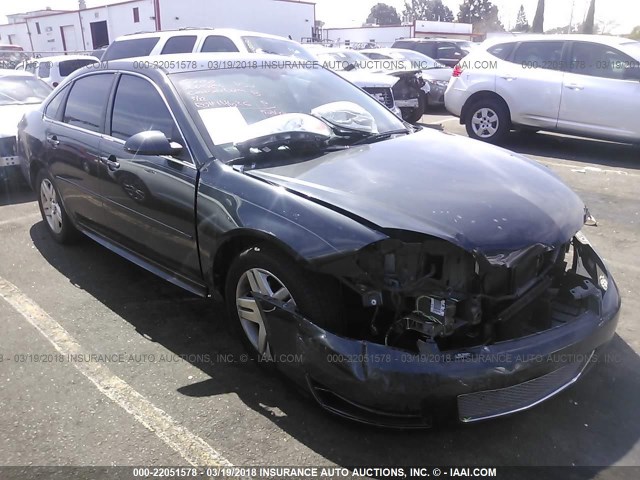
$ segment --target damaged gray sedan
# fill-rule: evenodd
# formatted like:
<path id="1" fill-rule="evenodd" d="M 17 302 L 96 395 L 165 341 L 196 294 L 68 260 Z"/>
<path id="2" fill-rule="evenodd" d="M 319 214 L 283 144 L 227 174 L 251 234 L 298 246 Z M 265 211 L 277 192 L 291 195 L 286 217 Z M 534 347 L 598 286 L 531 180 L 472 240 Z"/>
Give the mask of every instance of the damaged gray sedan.
<path id="1" fill-rule="evenodd" d="M 140 69 L 138 59 L 112 62 L 105 69 L 76 71 L 38 111 L 25 117 L 20 125 L 18 147 L 39 197 L 44 221 L 55 240 L 66 244 L 78 231 L 148 270 L 203 297 L 219 292 L 227 302 L 229 324 L 255 358 L 273 363 L 329 411 L 357 421 L 401 428 L 428 427 L 442 419 L 472 422 L 520 411 L 538 404 L 575 382 L 614 334 L 620 305 L 618 289 L 606 266 L 581 231 L 590 216 L 583 202 L 547 168 L 503 149 L 404 123 L 363 91 L 319 66 L 301 68 L 273 56 L 230 55 L 165 56 L 154 68 Z"/>

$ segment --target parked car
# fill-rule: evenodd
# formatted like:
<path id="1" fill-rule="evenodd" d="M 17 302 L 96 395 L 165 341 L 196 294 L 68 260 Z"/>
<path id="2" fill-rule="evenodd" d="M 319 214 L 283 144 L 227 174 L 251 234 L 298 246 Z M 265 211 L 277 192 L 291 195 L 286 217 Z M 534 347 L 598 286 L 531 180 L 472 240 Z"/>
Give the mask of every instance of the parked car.
<path id="1" fill-rule="evenodd" d="M 249 53 L 265 53 L 292 57 L 313 62 L 313 56 L 308 53 L 302 45 L 296 42 L 282 37 L 256 32 L 222 28 L 218 29 L 209 28 L 195 29 L 188 28 L 177 30 L 131 34 L 119 37 L 108 46 L 101 60 L 105 62 L 126 58 L 184 53 L 238 52 Z"/>
<path id="2" fill-rule="evenodd" d="M 0 181 L 3 183 L 7 181 L 20 178 L 19 172 L 20 164 L 16 151 L 16 139 L 19 121 L 25 113 L 36 108 L 51 93 L 51 88 L 46 84 L 29 73 L 6 69 L 0 69 Z"/>
<path id="3" fill-rule="evenodd" d="M 606 266 L 581 231 L 588 215 L 584 203 L 547 168 L 511 152 L 458 136 L 407 125 L 364 92 L 325 68 L 279 64 L 280 68 L 259 68 L 278 62 L 278 56 L 234 53 L 167 56 L 156 68 L 140 69 L 138 60 L 113 61 L 105 71 L 86 68 L 71 75 L 37 112 L 26 114 L 19 127 L 19 147 L 37 194 L 44 224 L 54 240 L 66 244 L 79 232 L 161 277 L 202 297 L 218 292 L 226 299 L 228 322 L 252 356 L 273 363 L 332 413 L 364 422 L 405 427 L 427 427 L 441 417 L 470 422 L 524 410 L 552 396 L 578 380 L 598 349 L 614 336 L 620 305 L 618 289 Z M 145 190 L 145 199 L 135 195 L 135 189 Z M 256 62 L 256 68 L 241 68 L 248 62 Z M 222 61 L 226 68 L 208 68 Z"/>
<path id="4" fill-rule="evenodd" d="M 394 42 L 391 48 L 396 48 L 412 50 L 416 51 L 434 59 L 445 66 L 453 67 L 469 54 L 475 47 L 473 43 L 465 40 L 442 38 L 411 38 L 409 39 L 401 39 Z"/>
<path id="5" fill-rule="evenodd" d="M 347 79 L 351 80 L 355 72 L 366 72 L 370 74 L 385 74 L 398 79 L 392 87 L 395 104 L 400 110 L 403 119 L 410 123 L 418 122 L 422 118 L 426 107 L 426 96 L 429 92 L 429 87 L 421 76 L 418 69 L 400 69 L 392 68 L 386 69 L 382 62 L 373 61 L 361 53 L 350 49 L 324 48 L 315 52 L 318 59 L 326 67 L 336 71 Z"/>
<path id="6" fill-rule="evenodd" d="M 444 94 L 447 88 L 452 75 L 453 70 L 437 62 L 431 58 L 416 51 L 403 49 L 389 48 L 377 48 L 379 49 L 361 50 L 360 53 L 373 60 L 387 60 L 406 63 L 408 69 L 420 69 L 422 78 L 429 84 L 429 90 L 427 96 L 426 108 L 444 105 Z"/>
<path id="7" fill-rule="evenodd" d="M 117 38 L 106 50 L 101 60 L 107 62 L 118 59 L 135 57 L 195 52 L 205 53 L 224 52 L 265 53 L 291 57 L 310 62 L 316 61 L 315 55 L 309 51 L 312 45 L 303 45 L 288 39 L 263 33 L 231 29 L 184 29 L 178 30 L 128 35 Z M 393 111 L 396 115 L 401 116 L 401 111 L 396 107 L 391 88 L 398 80 L 388 78 L 382 75 L 359 72 L 349 75 L 349 80 L 372 95 L 376 99 Z"/>
<path id="8" fill-rule="evenodd" d="M 30 59 L 21 64 L 18 69 L 32 73 L 51 86 L 55 88 L 69 75 L 73 72 L 88 65 L 96 64 L 100 61 L 97 57 L 85 55 L 62 55 Z"/>
<path id="9" fill-rule="evenodd" d="M 640 143 L 640 42 L 618 37 L 583 35 L 523 35 L 484 43 L 454 69 L 453 78 L 445 95 L 446 108 L 464 124 L 470 137 L 498 144 L 513 129 L 537 131 L 544 130 L 624 142 Z"/>
<path id="10" fill-rule="evenodd" d="M 22 47 L 18 45 L 6 44 L 0 44 L 0 69 L 14 69 L 16 66 L 27 58 L 27 55 Z"/>

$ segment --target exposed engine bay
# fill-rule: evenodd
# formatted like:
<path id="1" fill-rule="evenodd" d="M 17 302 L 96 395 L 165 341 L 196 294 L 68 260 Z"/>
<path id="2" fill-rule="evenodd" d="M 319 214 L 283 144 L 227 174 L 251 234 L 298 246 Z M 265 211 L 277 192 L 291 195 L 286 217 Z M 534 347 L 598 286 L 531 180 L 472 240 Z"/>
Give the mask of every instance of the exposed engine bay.
<path id="1" fill-rule="evenodd" d="M 581 256 L 581 246 L 589 243 L 580 232 L 572 240 L 555 248 L 539 244 L 506 254 L 485 255 L 478 252 L 470 253 L 454 245 L 439 239 L 404 234 L 403 241 L 389 239 L 368 246 L 353 256 L 325 264 L 321 269 L 339 275 L 361 303 L 357 306 L 353 300 L 346 319 L 352 324 L 349 336 L 415 352 L 437 349 L 443 351 L 496 343 L 526 336 L 560 326 L 577 318 L 588 309 L 599 309 L 601 297 L 607 286 L 600 273 L 603 269 L 590 259 L 585 262 Z"/>

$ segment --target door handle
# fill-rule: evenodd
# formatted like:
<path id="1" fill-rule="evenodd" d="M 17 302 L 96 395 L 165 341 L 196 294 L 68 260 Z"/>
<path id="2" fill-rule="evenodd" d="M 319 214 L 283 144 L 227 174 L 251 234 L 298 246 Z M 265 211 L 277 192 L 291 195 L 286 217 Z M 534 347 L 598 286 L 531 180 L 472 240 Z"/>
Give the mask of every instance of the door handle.
<path id="1" fill-rule="evenodd" d="M 106 165 L 109 169 L 109 170 L 114 171 L 120 168 L 120 164 L 115 156 L 116 155 L 111 155 L 108 157 L 101 157 L 101 159 L 102 163 Z"/>
<path id="2" fill-rule="evenodd" d="M 584 90 L 584 86 L 578 84 L 572 83 L 574 84 L 569 84 L 565 85 L 566 88 L 579 91 L 582 90 Z"/>
<path id="3" fill-rule="evenodd" d="M 516 78 L 518 77 L 513 76 L 502 76 L 501 78 L 510 82 L 518 79 Z"/>
<path id="4" fill-rule="evenodd" d="M 60 143 L 60 141 L 58 140 L 56 135 L 48 135 L 46 138 L 47 142 L 54 148 L 56 148 Z"/>

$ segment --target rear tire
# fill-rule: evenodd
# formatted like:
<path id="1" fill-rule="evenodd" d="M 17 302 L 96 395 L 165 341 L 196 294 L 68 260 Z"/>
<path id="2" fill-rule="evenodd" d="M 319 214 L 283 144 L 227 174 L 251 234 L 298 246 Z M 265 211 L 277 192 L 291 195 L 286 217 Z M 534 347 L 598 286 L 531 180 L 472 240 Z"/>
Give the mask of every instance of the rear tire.
<path id="1" fill-rule="evenodd" d="M 252 358 L 257 359 L 273 360 L 275 354 L 272 350 L 260 311 L 252 297 L 253 291 L 275 298 L 284 303 L 295 307 L 296 311 L 319 327 L 340 334 L 343 330 L 343 325 L 339 286 L 336 280 L 307 271 L 286 255 L 271 247 L 256 246 L 240 254 L 233 262 L 226 277 L 225 292 L 225 301 L 228 313 L 229 325 L 233 333 L 237 335 Z"/>
<path id="2" fill-rule="evenodd" d="M 67 244 L 72 243 L 78 239 L 79 233 L 72 223 L 60 199 L 60 195 L 55 185 L 52 176 L 44 169 L 38 173 L 36 184 L 36 193 L 38 196 L 38 202 L 41 214 L 46 227 L 53 239 L 60 244 Z"/>
<path id="3" fill-rule="evenodd" d="M 471 138 L 493 144 L 497 144 L 502 142 L 511 129 L 511 121 L 508 108 L 500 101 L 490 98 L 475 101 L 468 110 L 469 112 L 466 119 L 465 124 L 468 136 Z"/>

